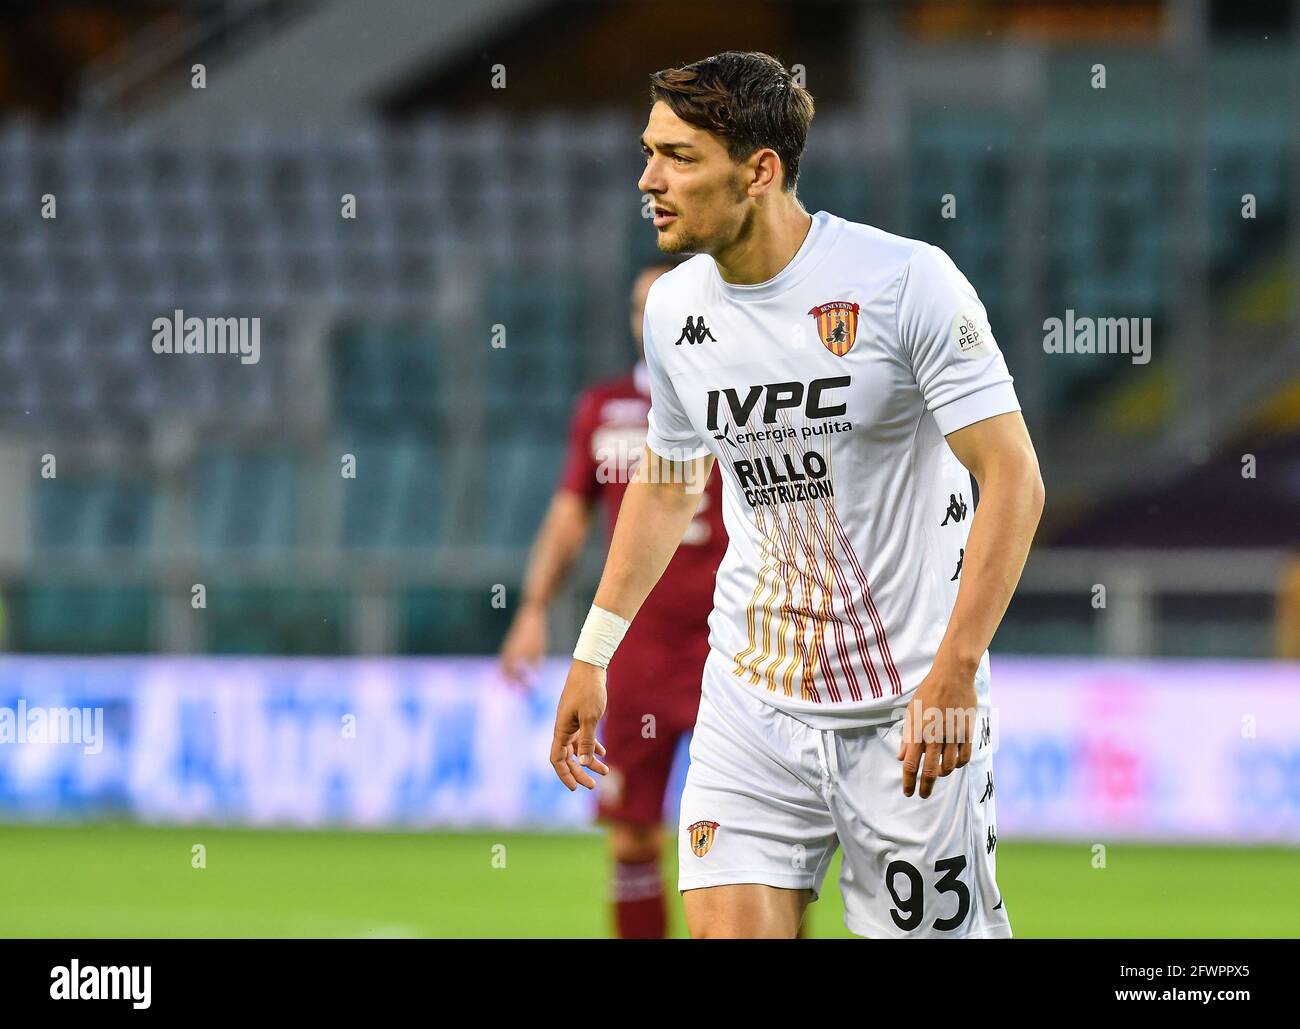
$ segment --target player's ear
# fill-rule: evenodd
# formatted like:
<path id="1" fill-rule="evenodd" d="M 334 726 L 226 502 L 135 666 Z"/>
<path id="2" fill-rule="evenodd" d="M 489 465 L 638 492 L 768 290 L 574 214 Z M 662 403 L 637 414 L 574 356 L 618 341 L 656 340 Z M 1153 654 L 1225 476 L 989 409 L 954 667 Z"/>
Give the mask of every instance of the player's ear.
<path id="1" fill-rule="evenodd" d="M 751 169 L 748 179 L 748 194 L 756 197 L 764 193 L 779 189 L 782 175 L 782 169 L 780 159 L 776 152 L 770 148 L 759 148 L 746 162 L 746 166 Z"/>

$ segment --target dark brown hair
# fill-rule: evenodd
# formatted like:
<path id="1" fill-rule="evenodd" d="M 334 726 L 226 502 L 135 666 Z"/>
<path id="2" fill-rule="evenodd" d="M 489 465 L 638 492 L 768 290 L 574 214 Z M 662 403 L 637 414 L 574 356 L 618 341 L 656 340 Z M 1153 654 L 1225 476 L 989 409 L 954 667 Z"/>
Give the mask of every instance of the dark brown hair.
<path id="1" fill-rule="evenodd" d="M 814 114 L 814 102 L 810 93 L 796 82 L 780 62 L 765 53 L 728 51 L 679 68 L 661 70 L 651 75 L 651 101 L 663 101 L 680 119 L 722 138 L 733 161 L 743 161 L 761 148 L 770 148 L 779 155 L 784 171 L 783 190 L 793 192 L 811 120 Z"/>

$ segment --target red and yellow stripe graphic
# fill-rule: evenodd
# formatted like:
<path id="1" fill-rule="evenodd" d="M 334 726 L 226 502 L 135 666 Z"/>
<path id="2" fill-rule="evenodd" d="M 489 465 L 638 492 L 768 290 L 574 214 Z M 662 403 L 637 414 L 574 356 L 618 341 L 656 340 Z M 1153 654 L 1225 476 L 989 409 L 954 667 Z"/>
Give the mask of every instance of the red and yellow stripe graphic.
<path id="1" fill-rule="evenodd" d="M 837 515 L 832 496 L 795 504 L 753 508 L 753 516 L 760 535 L 762 558 L 746 613 L 747 646 L 734 656 L 733 674 L 753 684 L 792 698 L 797 676 L 800 699 L 814 703 L 824 702 L 818 680 L 832 703 L 865 699 L 858 668 L 865 677 L 873 699 L 883 697 L 887 682 L 892 695 L 902 694 L 901 681 L 863 568 Z M 771 442 L 760 449 L 752 442 L 739 447 L 750 461 L 777 456 Z M 829 439 L 822 438 L 822 456 L 830 469 Z"/>

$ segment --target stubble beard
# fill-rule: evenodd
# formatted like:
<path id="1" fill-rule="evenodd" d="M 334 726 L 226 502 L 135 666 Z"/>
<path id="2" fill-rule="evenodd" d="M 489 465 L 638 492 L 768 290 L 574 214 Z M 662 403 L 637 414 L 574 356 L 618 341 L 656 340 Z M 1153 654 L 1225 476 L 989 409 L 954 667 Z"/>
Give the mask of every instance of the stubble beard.
<path id="1" fill-rule="evenodd" d="M 699 241 L 687 233 L 680 233 L 675 236 L 661 232 L 657 236 L 657 247 L 662 254 L 674 255 L 692 253 L 699 253 Z"/>

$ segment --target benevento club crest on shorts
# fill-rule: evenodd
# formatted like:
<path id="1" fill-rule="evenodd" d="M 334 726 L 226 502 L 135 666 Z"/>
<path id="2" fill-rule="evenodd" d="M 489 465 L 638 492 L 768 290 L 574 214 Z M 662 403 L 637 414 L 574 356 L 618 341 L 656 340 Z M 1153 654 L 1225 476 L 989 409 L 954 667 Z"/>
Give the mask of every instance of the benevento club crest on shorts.
<path id="1" fill-rule="evenodd" d="M 828 350 L 836 356 L 841 357 L 848 353 L 855 341 L 858 322 L 859 304 L 846 301 L 835 301 L 813 307 L 806 313 L 816 319 L 819 337 Z"/>
<path id="2" fill-rule="evenodd" d="M 689 826 L 687 831 L 690 835 L 691 849 L 696 856 L 701 858 L 707 854 L 715 837 L 716 830 L 720 824 L 712 821 L 699 821 Z"/>

